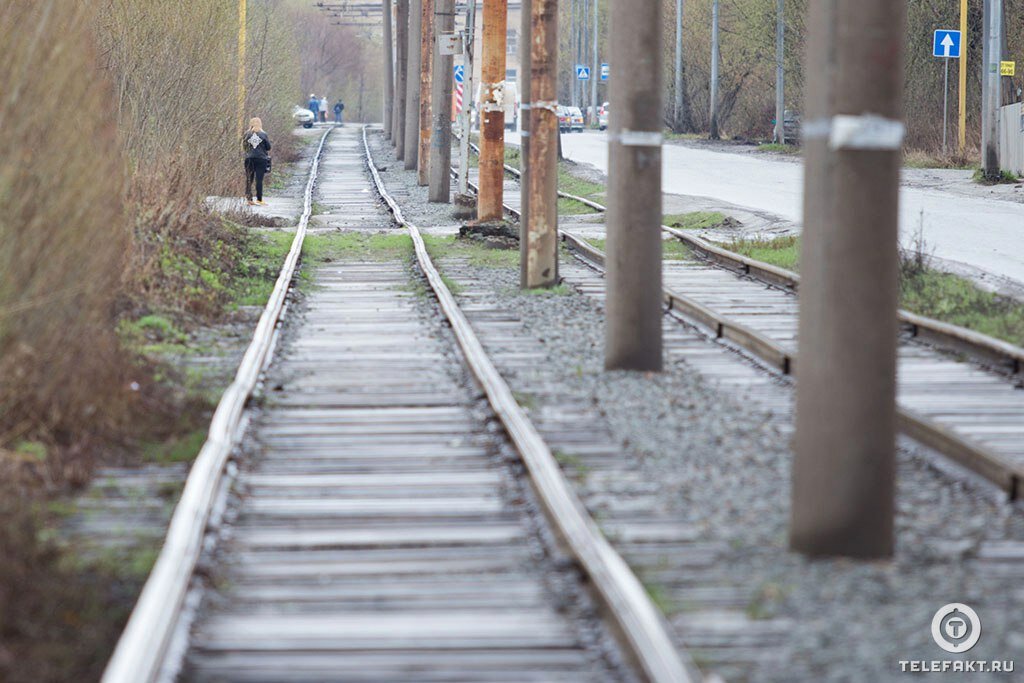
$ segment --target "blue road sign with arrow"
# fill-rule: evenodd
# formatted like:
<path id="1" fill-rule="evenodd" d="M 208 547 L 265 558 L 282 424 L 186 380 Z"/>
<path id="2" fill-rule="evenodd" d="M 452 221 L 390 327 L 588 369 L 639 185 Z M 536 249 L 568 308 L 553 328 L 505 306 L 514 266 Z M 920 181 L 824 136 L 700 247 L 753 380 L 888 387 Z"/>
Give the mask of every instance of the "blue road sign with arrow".
<path id="1" fill-rule="evenodd" d="M 960 58 L 961 54 L 961 32 L 956 30 L 944 30 L 940 29 L 935 31 L 934 35 L 933 50 L 933 56 L 943 58 Z"/>
<path id="2" fill-rule="evenodd" d="M 465 66 L 461 64 L 458 64 L 453 66 L 454 79 L 456 83 L 464 83 L 465 75 Z"/>
<path id="3" fill-rule="evenodd" d="M 582 65 L 576 65 L 576 72 L 578 80 L 582 81 L 586 81 L 590 79 L 591 71 L 589 67 Z"/>

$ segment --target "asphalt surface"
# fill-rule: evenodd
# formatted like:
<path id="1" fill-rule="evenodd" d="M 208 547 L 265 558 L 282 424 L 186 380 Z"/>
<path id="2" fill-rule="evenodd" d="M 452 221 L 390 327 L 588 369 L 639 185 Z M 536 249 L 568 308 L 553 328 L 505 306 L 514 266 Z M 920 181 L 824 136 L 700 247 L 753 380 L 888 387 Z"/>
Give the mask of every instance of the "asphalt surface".
<path id="1" fill-rule="evenodd" d="M 900 239 L 904 247 L 912 247 L 920 227 L 927 248 L 935 257 L 949 264 L 966 266 L 965 270 L 980 270 L 1024 287 L 1024 252 L 1019 246 L 1024 235 L 1024 191 L 1011 187 L 987 188 L 971 183 L 971 171 L 923 171 L 907 169 L 904 173 L 900 212 Z M 695 145 L 665 144 L 663 187 L 665 193 L 705 198 L 776 217 L 799 228 L 802 218 L 803 184 L 803 163 L 800 159 L 746 151 L 718 151 Z M 563 152 L 567 158 L 579 163 L 588 164 L 607 174 L 608 168 L 607 133 L 589 132 L 562 135 Z M 518 133 L 508 133 L 506 141 L 517 145 L 520 139 Z"/>

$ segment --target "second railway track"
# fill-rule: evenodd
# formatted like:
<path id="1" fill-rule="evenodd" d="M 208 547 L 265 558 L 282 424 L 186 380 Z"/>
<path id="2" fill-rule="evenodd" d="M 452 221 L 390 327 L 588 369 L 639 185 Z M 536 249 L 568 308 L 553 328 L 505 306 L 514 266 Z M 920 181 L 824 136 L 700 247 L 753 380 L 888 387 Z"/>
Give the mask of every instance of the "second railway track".
<path id="1" fill-rule="evenodd" d="M 899 424 L 904 434 L 991 482 L 1012 501 L 1024 498 L 1024 393 L 1021 382 L 1024 349 L 956 326 L 900 312 L 902 342 L 899 354 Z M 800 278 L 794 273 L 735 254 L 699 238 L 665 227 L 666 236 L 685 242 L 697 258 L 691 261 L 666 260 L 664 264 L 664 293 L 667 310 L 685 318 L 728 345 L 739 348 L 784 377 L 797 372 L 797 290 Z M 581 261 L 602 274 L 604 254 L 571 230 L 561 230 L 562 241 Z M 518 187 L 506 196 L 506 211 L 518 217 Z M 605 207 L 591 200 L 560 192 L 561 196 L 603 212 Z M 518 180 L 518 170 L 506 165 L 506 172 Z"/>

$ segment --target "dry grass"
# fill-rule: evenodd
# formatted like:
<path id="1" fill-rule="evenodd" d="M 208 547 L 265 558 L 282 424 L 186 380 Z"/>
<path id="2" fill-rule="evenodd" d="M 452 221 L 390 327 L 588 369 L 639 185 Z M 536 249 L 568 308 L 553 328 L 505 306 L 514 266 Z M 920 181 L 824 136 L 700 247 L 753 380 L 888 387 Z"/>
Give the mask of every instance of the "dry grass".
<path id="1" fill-rule="evenodd" d="M 184 321 L 222 316 L 240 287 L 251 283 L 253 242 L 245 230 L 207 212 L 203 200 L 209 194 L 240 193 L 242 178 L 235 86 L 236 3 L 210 0 L 169 3 L 159 0 L 6 0 L 0 4 L 0 121 L 5 137 L 0 163 L 0 681 L 96 680 L 141 580 L 78 563 L 75 555 L 54 544 L 45 502 L 85 482 L 99 459 L 130 462 L 125 445 L 164 439 L 195 410 L 177 387 L 157 384 L 153 368 L 118 337 L 119 319 L 156 311 Z M 260 115 L 273 138 L 278 162 L 293 158 L 291 106 L 298 89 L 297 48 L 279 1 L 250 0 L 247 116 Z"/>
<path id="2" fill-rule="evenodd" d="M 109 84 L 95 79 L 96 50 L 87 28 L 90 20 L 84 5 L 56 0 L 12 0 L 0 7 L 0 44 L 5 45 L 5 58 L 0 65 L 0 124 L 5 132 L 5 151 L 0 160 L 0 443 L 43 440 L 70 446 L 121 424 L 128 398 L 122 359 L 114 332 L 114 302 L 133 239 L 124 214 L 125 163 L 121 155 Z M 58 466 L 71 471 L 49 474 L 73 479 L 81 476 L 80 465 L 73 456 Z"/>

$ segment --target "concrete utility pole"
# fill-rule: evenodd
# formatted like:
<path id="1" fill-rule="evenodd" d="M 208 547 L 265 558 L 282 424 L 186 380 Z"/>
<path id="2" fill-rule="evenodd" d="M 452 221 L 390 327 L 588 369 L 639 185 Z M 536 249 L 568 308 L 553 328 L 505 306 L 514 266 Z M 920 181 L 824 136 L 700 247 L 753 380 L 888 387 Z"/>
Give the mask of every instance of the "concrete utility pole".
<path id="1" fill-rule="evenodd" d="M 785 122 L 785 35 L 785 0 L 777 0 L 776 52 L 776 114 L 775 141 L 782 145 L 786 145 Z"/>
<path id="2" fill-rule="evenodd" d="M 409 0 L 409 25 L 406 109 L 405 130 L 405 151 L 404 166 L 405 170 L 414 170 L 418 169 L 420 125 L 420 97 L 422 74 L 421 43 L 422 39 L 422 14 L 423 0 Z"/>
<path id="3" fill-rule="evenodd" d="M 467 6 L 466 47 L 464 62 L 464 71 L 463 110 L 461 120 L 461 126 L 462 136 L 460 142 L 459 186 L 458 191 L 460 195 L 464 197 L 468 195 L 469 157 L 469 140 L 471 135 L 472 119 L 472 113 L 475 109 L 474 58 L 476 33 L 475 29 L 476 1 L 470 1 Z"/>
<path id="4" fill-rule="evenodd" d="M 480 222 L 499 221 L 503 219 L 504 145 L 504 84 L 506 65 L 507 0 L 483 0 L 483 42 L 481 128 L 481 149 L 479 161 L 479 183 L 478 218 Z"/>
<path id="5" fill-rule="evenodd" d="M 984 0 L 983 60 L 984 68 L 982 83 L 983 87 L 982 108 L 982 163 L 984 176 L 992 180 L 1000 176 L 999 121 L 1001 98 L 1001 85 L 1000 64 L 1002 53 L 1002 0 Z"/>
<path id="6" fill-rule="evenodd" d="M 684 0 L 676 0 L 675 7 L 675 48 L 674 71 L 674 96 L 673 119 L 673 131 L 682 132 L 684 97 L 683 88 L 685 87 L 683 65 L 683 26 Z"/>
<path id="7" fill-rule="evenodd" d="M 407 104 L 408 60 L 408 36 L 409 0 L 395 0 L 397 9 L 396 16 L 396 53 L 397 61 L 393 123 L 393 141 L 396 151 L 396 159 L 400 161 L 404 160 L 405 152 L 405 128 Z"/>
<path id="8" fill-rule="evenodd" d="M 530 205 L 530 185 L 531 169 L 530 164 L 531 136 L 530 129 L 532 93 L 532 0 L 522 0 L 521 5 L 521 15 L 519 48 L 520 66 L 519 93 L 521 101 L 520 127 L 521 131 L 520 146 L 520 178 L 521 194 L 520 211 L 521 215 L 520 226 L 520 277 L 521 287 L 525 289 L 529 288 L 529 239 L 531 222 Z"/>
<path id="9" fill-rule="evenodd" d="M 661 3 L 651 1 L 611 0 L 611 60 L 610 99 L 614 112 L 609 138 L 609 191 L 607 225 L 607 278 L 605 367 L 610 370 L 660 371 L 662 367 L 662 245 L 661 237 L 662 209 L 662 96 Z"/>
<path id="10" fill-rule="evenodd" d="M 420 46 L 421 66 L 419 124 L 419 147 L 417 165 L 419 186 L 429 185 L 429 170 L 432 128 L 431 102 L 432 94 L 435 14 L 434 10 L 435 0 L 422 0 L 421 21 L 421 42 Z"/>
<path id="11" fill-rule="evenodd" d="M 558 49 L 558 0 L 531 0 L 532 34 L 530 44 L 530 81 L 531 105 L 530 109 L 528 165 L 529 169 L 527 191 L 528 216 L 524 228 L 525 237 L 522 241 L 523 267 L 522 288 L 554 287 L 558 282 L 558 197 L 557 193 L 558 161 L 558 118 L 555 109 L 557 98 Z"/>
<path id="12" fill-rule="evenodd" d="M 453 82 L 453 56 L 449 55 L 442 56 L 439 49 L 440 37 L 454 32 L 454 0 L 435 0 L 436 15 L 432 86 L 432 112 L 433 126 L 429 156 L 429 202 L 450 203 L 451 187 L 450 167 L 451 163 L 451 106 Z"/>
<path id="13" fill-rule="evenodd" d="M 719 47 L 719 0 L 713 0 L 712 15 L 712 44 L 711 67 L 710 98 L 710 138 L 716 140 L 720 138 L 718 120 L 719 63 L 720 52 Z"/>
<path id="14" fill-rule="evenodd" d="M 579 82 L 575 75 L 575 66 L 579 63 L 577 51 L 577 33 L 576 29 L 577 13 L 577 4 L 578 0 L 571 0 L 570 11 L 570 29 L 569 33 L 570 47 L 570 52 L 572 60 L 571 66 L 573 73 L 570 106 L 578 106 L 578 90 Z"/>
<path id="15" fill-rule="evenodd" d="M 598 108 L 600 105 L 598 98 L 598 86 L 601 74 L 599 52 L 599 0 L 592 0 L 593 4 L 592 49 L 591 94 L 591 107 L 590 125 L 595 127 L 599 125 L 598 116 Z"/>
<path id="16" fill-rule="evenodd" d="M 817 0 L 810 3 L 808 53 L 807 97 L 804 132 L 806 165 L 797 376 L 797 408 L 790 537 L 791 548 L 810 556 L 889 557 L 894 548 L 897 312 L 898 302 L 898 199 L 904 125 L 902 121 L 906 3 L 887 0 Z"/>
<path id="17" fill-rule="evenodd" d="M 392 139 L 394 95 L 394 63 L 392 29 L 392 7 L 391 0 L 382 0 L 383 36 L 384 56 L 385 60 L 384 67 L 385 82 L 384 87 L 384 120 L 383 127 L 385 139 Z"/>

